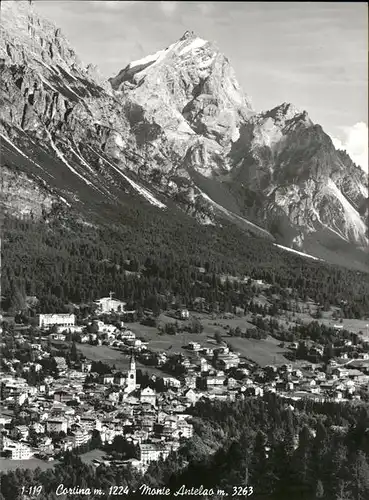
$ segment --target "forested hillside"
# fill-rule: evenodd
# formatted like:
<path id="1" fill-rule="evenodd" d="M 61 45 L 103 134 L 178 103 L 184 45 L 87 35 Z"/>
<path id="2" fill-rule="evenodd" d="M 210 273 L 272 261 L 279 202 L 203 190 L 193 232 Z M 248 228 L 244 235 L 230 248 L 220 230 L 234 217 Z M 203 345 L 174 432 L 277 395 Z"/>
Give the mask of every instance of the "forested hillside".
<path id="1" fill-rule="evenodd" d="M 13 311 L 22 310 L 26 296 L 38 296 L 45 312 L 56 312 L 69 302 L 78 303 L 91 301 L 112 290 L 120 297 L 139 307 L 150 296 L 155 296 L 159 301 L 171 294 L 178 296 L 189 306 L 196 296 L 203 296 L 211 303 L 218 302 L 244 306 L 246 288 L 241 284 L 223 287 L 217 278 L 219 274 L 250 276 L 254 279 L 261 279 L 282 289 L 291 288 L 303 299 L 309 297 L 318 303 L 340 305 L 345 301 L 346 316 L 360 317 L 369 311 L 369 278 L 366 274 L 331 266 L 280 250 L 265 240 L 248 236 L 231 224 L 220 227 L 197 225 L 195 221 L 184 216 L 174 217 L 166 212 L 147 211 L 128 206 L 125 214 L 111 214 L 111 225 L 82 223 L 77 217 L 49 217 L 42 221 L 6 219 L 3 226 L 2 265 L 2 285 L 3 307 Z"/>

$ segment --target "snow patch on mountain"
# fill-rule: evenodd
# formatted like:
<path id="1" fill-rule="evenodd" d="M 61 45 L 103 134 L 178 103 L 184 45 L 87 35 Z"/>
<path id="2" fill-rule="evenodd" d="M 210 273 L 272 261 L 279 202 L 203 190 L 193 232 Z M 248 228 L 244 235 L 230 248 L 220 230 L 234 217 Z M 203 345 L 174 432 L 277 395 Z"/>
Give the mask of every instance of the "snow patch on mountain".
<path id="1" fill-rule="evenodd" d="M 120 172 L 123 177 L 130 183 L 135 190 L 145 198 L 153 205 L 159 208 L 163 209 L 167 208 L 165 204 L 164 204 L 158 200 L 146 189 L 141 186 L 140 186 L 121 172 Z"/>
<path id="2" fill-rule="evenodd" d="M 72 88 L 64 81 L 64 86 L 72 93 L 76 96 L 78 100 L 81 100 L 81 96 L 80 96 L 74 92 Z"/>
<path id="3" fill-rule="evenodd" d="M 71 204 L 63 197 L 59 195 L 59 199 L 69 207 L 71 207 Z"/>
<path id="4" fill-rule="evenodd" d="M 57 93 L 57 91 L 53 85 L 52 87 L 52 85 L 49 81 L 42 77 L 41 73 L 39 76 L 44 85 L 47 85 L 53 92 Z"/>
<path id="5" fill-rule="evenodd" d="M 67 64 L 64 63 L 62 66 L 64 71 L 74 80 L 77 82 L 78 82 L 78 80 L 70 71 Z"/>
<path id="6" fill-rule="evenodd" d="M 96 173 L 90 165 L 85 161 L 83 157 L 79 154 L 71 147 L 70 148 L 72 152 L 81 162 L 92 174 L 96 175 Z"/>
<path id="7" fill-rule="evenodd" d="M 97 190 L 98 190 L 92 183 L 84 177 L 71 166 L 66 160 L 63 154 L 57 147 L 52 139 L 51 134 L 47 131 L 51 146 L 54 151 L 59 159 L 67 166 L 70 171 L 76 175 L 84 182 L 88 185 L 93 187 Z"/>
<path id="8" fill-rule="evenodd" d="M 256 229 L 269 236 L 271 236 L 269 232 L 256 225 L 252 223 L 246 219 L 228 210 L 214 201 L 205 193 L 199 189 L 199 194 L 207 201 L 217 208 L 219 211 L 232 218 L 235 218 Z"/>
<path id="9" fill-rule="evenodd" d="M 330 178 L 325 186 L 325 190 L 327 194 L 335 197 L 340 203 L 344 211 L 345 218 L 349 228 L 352 232 L 356 240 L 359 241 L 368 240 L 365 236 L 366 232 L 366 226 L 364 222 L 361 218 L 359 214 L 342 193 L 336 185 Z"/>
<path id="10" fill-rule="evenodd" d="M 204 46 L 207 42 L 208 43 L 207 41 L 200 38 L 195 38 L 192 42 L 183 48 L 179 53 L 179 55 L 183 55 L 188 52 L 199 48 Z"/>
<path id="11" fill-rule="evenodd" d="M 140 194 L 148 201 L 153 205 L 159 208 L 163 209 L 167 208 L 165 204 L 156 199 L 152 193 L 148 190 L 139 185 L 127 176 L 119 169 L 102 156 L 95 150 L 90 147 L 90 149 L 109 165 L 120 175 Z"/>
<path id="12" fill-rule="evenodd" d="M 123 146 L 125 145 L 123 140 L 120 134 L 115 134 L 114 136 L 114 140 L 116 145 L 121 148 L 125 147 Z"/>
<path id="13" fill-rule="evenodd" d="M 216 54 L 213 55 L 203 60 L 199 63 L 198 67 L 199 71 L 205 70 L 205 69 L 209 68 L 216 58 Z"/>
<path id="14" fill-rule="evenodd" d="M 29 157 L 22 151 L 7 137 L 1 133 L 0 132 L 0 136 L 14 148 L 18 153 L 44 172 L 46 171 L 36 162 Z"/>
<path id="15" fill-rule="evenodd" d="M 151 62 L 155 62 L 162 54 L 166 52 L 165 50 L 161 50 L 157 52 L 157 53 L 149 55 L 141 59 L 134 61 L 131 62 L 128 66 L 128 68 L 132 68 L 138 66 L 149 64 Z"/>
<path id="16" fill-rule="evenodd" d="M 322 261 L 322 259 L 316 257 L 299 251 L 292 249 L 288 247 L 283 246 L 279 244 L 272 244 L 275 246 L 283 250 L 297 254 L 304 257 L 319 261 Z"/>
<path id="17" fill-rule="evenodd" d="M 154 54 L 149 55 L 143 58 L 129 63 L 129 64 L 126 69 L 131 69 L 138 66 L 145 65 L 152 63 L 149 67 L 137 72 L 138 73 L 144 73 L 146 69 L 153 67 L 155 65 L 164 59 L 168 53 L 178 45 L 178 42 L 171 44 L 170 46 L 163 50 L 158 51 Z"/>
<path id="18" fill-rule="evenodd" d="M 368 198 L 369 194 L 369 192 L 368 187 L 363 185 L 364 184 L 358 183 L 358 186 L 361 194 L 366 198 Z"/>

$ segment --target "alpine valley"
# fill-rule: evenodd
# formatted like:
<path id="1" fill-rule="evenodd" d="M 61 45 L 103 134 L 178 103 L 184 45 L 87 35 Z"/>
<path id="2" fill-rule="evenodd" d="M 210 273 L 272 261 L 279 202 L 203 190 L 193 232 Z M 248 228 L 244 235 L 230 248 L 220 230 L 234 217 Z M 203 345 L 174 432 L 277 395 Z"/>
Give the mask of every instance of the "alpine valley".
<path id="1" fill-rule="evenodd" d="M 344 151 L 336 150 L 329 136 L 302 111 L 285 102 L 272 109 L 256 113 L 250 99 L 241 88 L 229 61 L 216 45 L 188 32 L 167 48 L 129 64 L 106 82 L 95 67 L 83 65 L 59 29 L 39 15 L 32 3 L 19 1 L 1 3 L 1 189 L 0 202 L 6 220 L 17 218 L 27 224 L 52 226 L 58 220 L 66 230 L 76 224 L 93 232 L 108 227 L 111 233 L 141 224 L 142 231 L 154 219 L 171 234 L 201 234 L 214 252 L 231 254 L 236 261 L 246 248 L 267 248 L 285 266 L 300 253 L 299 262 L 318 260 L 368 272 L 368 178 Z M 186 247 L 182 237 L 179 246 L 190 252 L 192 243 Z M 169 251 L 178 251 L 165 236 Z"/>
<path id="2" fill-rule="evenodd" d="M 330 137 L 303 111 L 286 102 L 259 113 L 239 85 L 229 60 L 215 44 L 188 31 L 166 48 L 125 66 L 126 53 L 112 55 L 122 58 L 122 69 L 106 81 L 95 67 L 84 65 L 59 29 L 38 14 L 33 1 L 0 1 L 1 282 L 0 325 L 0 500 L 116 499 L 169 498 L 220 500 L 224 498 L 262 500 L 369 500 L 369 289 L 368 178 L 345 151 L 336 150 Z M 353 10 L 352 18 L 338 8 L 339 3 L 306 3 L 313 14 L 307 24 L 326 39 L 325 27 L 338 22 L 346 44 L 358 25 L 359 40 L 365 31 L 359 3 L 343 6 Z M 72 1 L 59 3 L 81 34 L 92 2 Z M 273 4 L 283 20 L 282 29 L 305 12 L 300 1 L 291 7 Z M 146 3 L 142 12 L 155 31 L 169 21 L 157 7 L 152 19 Z M 264 15 L 271 7 L 265 2 L 255 2 L 258 16 L 250 19 L 263 38 Z M 112 6 L 101 1 L 91 17 L 100 25 L 100 14 Z M 191 9 L 198 16 L 196 3 L 182 2 L 178 9 Z M 140 31 L 145 28 L 138 11 L 131 11 Z M 124 30 L 128 20 L 116 17 L 116 28 Z M 307 29 L 306 41 L 321 44 Z M 334 48 L 344 65 L 350 58 Z M 97 47 L 86 36 L 89 52 Z M 237 24 L 246 33 L 243 17 Z M 300 24 L 293 31 L 300 37 Z"/>

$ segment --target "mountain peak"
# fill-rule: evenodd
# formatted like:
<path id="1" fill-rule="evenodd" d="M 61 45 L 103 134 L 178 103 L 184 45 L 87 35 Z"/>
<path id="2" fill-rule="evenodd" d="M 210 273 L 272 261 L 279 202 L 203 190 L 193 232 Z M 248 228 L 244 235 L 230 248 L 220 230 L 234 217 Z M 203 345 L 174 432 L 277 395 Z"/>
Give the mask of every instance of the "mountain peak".
<path id="1" fill-rule="evenodd" d="M 187 30 L 182 36 L 180 39 L 180 41 L 182 41 L 192 39 L 198 38 L 196 34 L 191 30 Z"/>
<path id="2" fill-rule="evenodd" d="M 51 65 L 54 69 L 57 64 L 64 66 L 69 67 L 81 64 L 74 51 L 60 29 L 55 26 L 55 24 L 46 19 L 38 12 L 33 3 L 26 0 L 18 0 L 16 1 L 3 2 L 1 5 L 1 23 L 0 52 L 4 55 L 5 59 L 17 64 L 23 64 L 29 67 L 36 65 L 39 70 L 40 66 Z"/>
<path id="3" fill-rule="evenodd" d="M 308 126 L 313 124 L 306 111 L 300 111 L 297 107 L 290 103 L 284 102 L 267 112 L 261 114 L 267 118 L 271 118 L 276 121 L 283 123 L 297 120 L 304 123 Z"/>

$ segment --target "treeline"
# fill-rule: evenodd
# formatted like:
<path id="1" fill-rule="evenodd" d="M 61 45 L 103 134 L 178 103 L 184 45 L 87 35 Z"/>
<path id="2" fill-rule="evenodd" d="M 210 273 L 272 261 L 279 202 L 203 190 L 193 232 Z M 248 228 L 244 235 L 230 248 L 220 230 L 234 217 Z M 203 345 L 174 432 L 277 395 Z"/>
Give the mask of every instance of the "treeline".
<path id="1" fill-rule="evenodd" d="M 303 299 L 310 298 L 321 304 L 345 305 L 345 314 L 359 318 L 369 311 L 369 275 L 312 261 L 279 250 L 267 241 L 248 236 L 233 226 L 214 227 L 200 226 L 190 219 L 172 216 L 166 212 L 158 214 L 127 208 L 127 212 L 119 225 L 113 221 L 109 227 L 103 224 L 94 226 L 84 224 L 76 219 L 51 219 L 46 222 L 26 221 L 6 218 L 3 225 L 2 266 L 2 307 L 12 312 L 26 309 L 26 296 L 38 296 L 38 311 L 49 312 L 63 311 L 66 303 L 87 303 L 107 294 L 112 290 L 131 305 L 139 307 L 164 308 L 173 297 L 189 307 L 193 306 L 197 297 L 203 297 L 211 310 L 217 307 L 227 312 L 237 306 L 241 307 L 257 293 L 251 284 L 220 282 L 219 275 L 248 276 L 271 283 L 277 290 L 292 289 Z"/>

